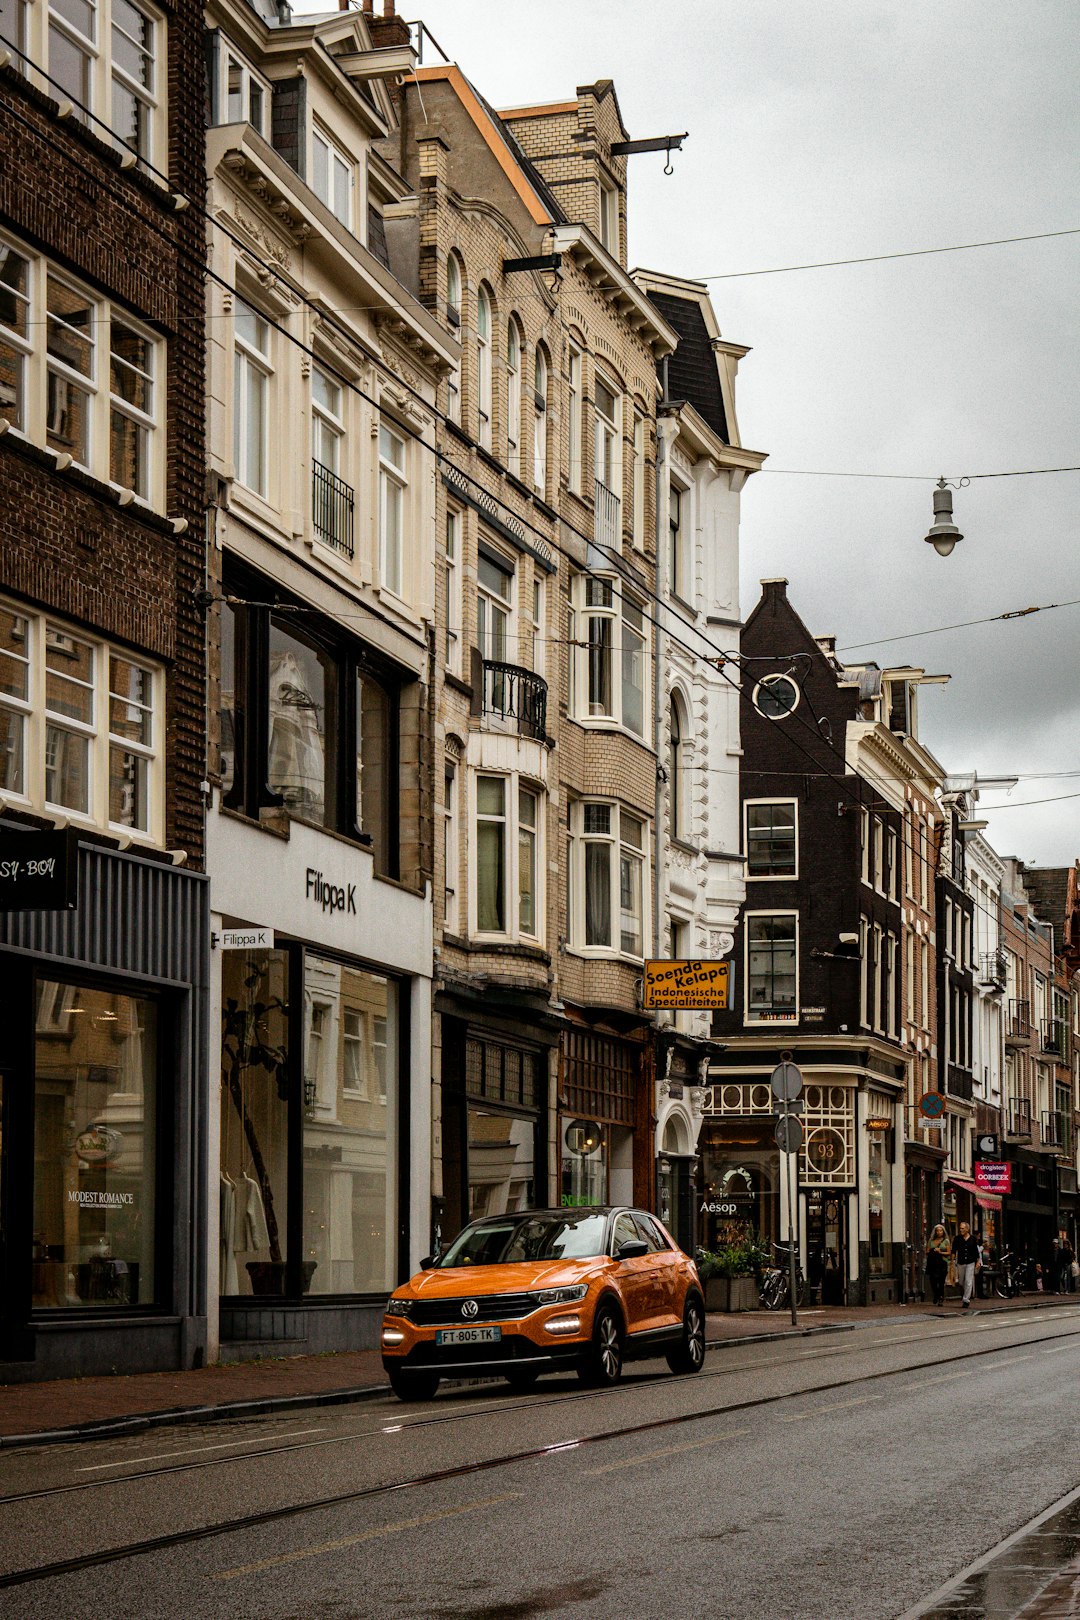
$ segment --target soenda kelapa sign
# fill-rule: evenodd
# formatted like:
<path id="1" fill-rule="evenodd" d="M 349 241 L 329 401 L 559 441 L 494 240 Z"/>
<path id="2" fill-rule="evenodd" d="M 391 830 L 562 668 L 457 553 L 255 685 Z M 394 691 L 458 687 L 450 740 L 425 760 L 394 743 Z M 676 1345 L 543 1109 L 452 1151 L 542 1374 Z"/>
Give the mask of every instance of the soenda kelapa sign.
<path id="1" fill-rule="evenodd" d="M 78 854 L 77 835 L 71 830 L 19 833 L 0 833 L 0 912 L 35 910 L 71 910 L 78 905 Z"/>
<path id="2" fill-rule="evenodd" d="M 643 1006 L 646 1010 L 701 1010 L 726 1009 L 728 1005 L 729 965 L 727 961 L 673 960 L 651 960 L 644 963 Z"/>
<path id="3" fill-rule="evenodd" d="M 974 1163 L 974 1178 L 976 1187 L 981 1191 L 1007 1195 L 1011 1193 L 1011 1163 L 1007 1162 L 982 1160 Z"/>

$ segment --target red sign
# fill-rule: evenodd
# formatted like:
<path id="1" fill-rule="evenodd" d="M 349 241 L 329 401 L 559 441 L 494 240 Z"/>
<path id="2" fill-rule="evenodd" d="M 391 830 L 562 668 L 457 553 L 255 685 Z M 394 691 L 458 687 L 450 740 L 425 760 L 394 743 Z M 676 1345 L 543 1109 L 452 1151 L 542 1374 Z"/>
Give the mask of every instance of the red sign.
<path id="1" fill-rule="evenodd" d="M 985 1161 L 975 1161 L 974 1170 L 974 1178 L 976 1187 L 984 1191 L 999 1194 L 1011 1194 L 1011 1162 Z"/>

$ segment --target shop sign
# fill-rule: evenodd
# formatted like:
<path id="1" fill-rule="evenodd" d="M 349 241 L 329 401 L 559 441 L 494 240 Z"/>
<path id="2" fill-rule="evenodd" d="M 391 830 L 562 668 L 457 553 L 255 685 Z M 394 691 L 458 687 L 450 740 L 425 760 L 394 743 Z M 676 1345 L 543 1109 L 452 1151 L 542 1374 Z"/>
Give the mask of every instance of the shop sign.
<path id="1" fill-rule="evenodd" d="M 320 907 L 322 911 L 331 915 L 340 912 L 356 915 L 356 883 L 338 885 L 328 881 L 321 870 L 308 867 L 306 871 L 306 899 L 311 903 Z"/>
<path id="2" fill-rule="evenodd" d="M 873 1132 L 884 1132 L 890 1129 L 892 1125 L 892 1119 L 886 1116 L 871 1116 L 866 1119 L 866 1130 Z"/>
<path id="3" fill-rule="evenodd" d="M 35 833 L 0 835 L 0 911 L 7 912 L 30 910 L 73 910 L 78 904 L 78 851 L 76 834 L 70 830 Z"/>
<path id="4" fill-rule="evenodd" d="M 274 930 L 264 926 L 238 929 L 223 929 L 218 937 L 218 942 L 222 950 L 268 950 L 274 948 Z"/>
<path id="5" fill-rule="evenodd" d="M 981 1134 L 977 1137 L 976 1150 L 979 1154 L 991 1159 L 996 1159 L 999 1151 L 998 1138 L 996 1134 Z"/>
<path id="6" fill-rule="evenodd" d="M 976 1187 L 982 1191 L 1000 1194 L 1010 1194 L 1012 1190 L 1011 1181 L 1011 1162 L 981 1160 L 974 1163 L 974 1178 Z"/>
<path id="7" fill-rule="evenodd" d="M 728 1005 L 730 963 L 725 961 L 675 960 L 647 960 L 644 965 L 643 994 L 642 1004 L 645 1010 L 725 1010 Z"/>

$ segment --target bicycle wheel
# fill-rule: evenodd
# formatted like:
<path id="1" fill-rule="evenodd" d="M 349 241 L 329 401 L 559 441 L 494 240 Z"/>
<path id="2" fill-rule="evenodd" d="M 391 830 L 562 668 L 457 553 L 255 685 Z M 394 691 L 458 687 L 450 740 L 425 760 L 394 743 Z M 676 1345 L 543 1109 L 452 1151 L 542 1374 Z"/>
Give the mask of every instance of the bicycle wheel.
<path id="1" fill-rule="evenodd" d="M 776 1272 L 769 1277 L 762 1289 L 761 1302 L 765 1308 L 772 1311 L 780 1309 L 784 1304 L 787 1294 L 787 1282 L 782 1272 Z"/>

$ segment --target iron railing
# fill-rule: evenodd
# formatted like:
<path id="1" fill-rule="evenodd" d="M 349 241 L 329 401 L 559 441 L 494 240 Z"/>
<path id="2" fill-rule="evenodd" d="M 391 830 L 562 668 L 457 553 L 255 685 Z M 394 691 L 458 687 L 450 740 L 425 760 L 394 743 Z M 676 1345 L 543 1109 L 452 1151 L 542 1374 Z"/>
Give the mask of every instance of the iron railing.
<path id="1" fill-rule="evenodd" d="M 354 490 L 330 469 L 317 460 L 312 461 L 312 477 L 313 524 L 315 532 L 323 542 L 351 559 L 354 553 L 353 525 L 354 521 Z"/>
<path id="2" fill-rule="evenodd" d="M 1052 1110 L 1044 1110 L 1041 1114 L 1041 1145 L 1062 1148 L 1066 1145 L 1066 1121 L 1060 1112 Z"/>
<path id="3" fill-rule="evenodd" d="M 482 712 L 508 722 L 519 735 L 542 741 L 546 740 L 547 683 L 542 677 L 527 669 L 500 661 L 484 659 Z"/>
<path id="4" fill-rule="evenodd" d="M 1024 1042 L 1029 1039 L 1031 1033 L 1030 1014 L 1030 1003 L 1026 1000 L 1011 999 L 1009 1003 L 1004 1032 L 1006 1043 Z"/>
<path id="5" fill-rule="evenodd" d="M 1006 1120 L 1006 1132 L 1011 1137 L 1031 1138 L 1032 1132 L 1031 1102 L 1025 1098 L 1013 1098 L 1008 1101 Z"/>
<path id="6" fill-rule="evenodd" d="M 595 543 L 618 550 L 621 545 L 621 502 L 618 496 L 597 478 L 595 482 Z"/>
<path id="7" fill-rule="evenodd" d="M 1040 1046 L 1043 1051 L 1056 1054 L 1063 1063 L 1066 1057 L 1066 1022 L 1060 1019 L 1051 1017 L 1040 1021 Z"/>
<path id="8" fill-rule="evenodd" d="M 980 981 L 986 985 L 991 985 L 999 989 L 1004 988 L 1007 972 L 1007 965 L 1005 956 L 1002 951 L 994 951 L 980 954 Z"/>

